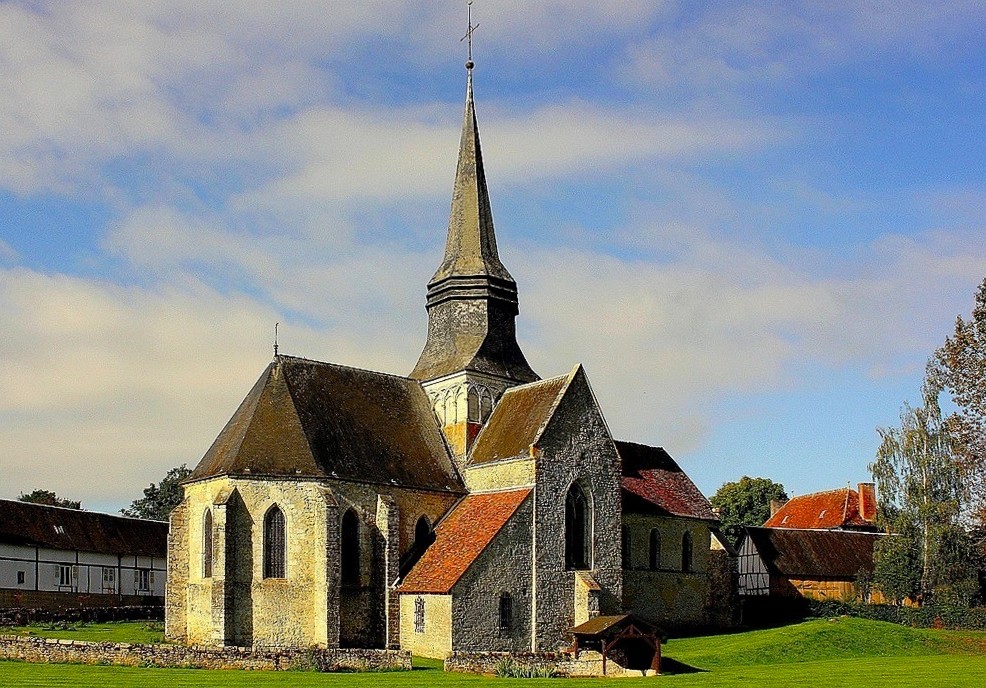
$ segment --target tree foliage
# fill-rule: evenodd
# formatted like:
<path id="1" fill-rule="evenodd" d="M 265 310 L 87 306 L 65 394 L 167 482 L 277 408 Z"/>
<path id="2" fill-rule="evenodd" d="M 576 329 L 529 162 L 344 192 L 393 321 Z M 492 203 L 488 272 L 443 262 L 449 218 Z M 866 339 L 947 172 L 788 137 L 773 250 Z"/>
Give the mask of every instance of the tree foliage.
<path id="1" fill-rule="evenodd" d="M 191 470 L 184 464 L 169 470 L 164 478 L 156 486 L 153 482 L 144 490 L 144 497 L 133 501 L 129 507 L 122 510 L 123 514 L 131 517 L 156 520 L 168 520 L 170 513 L 181 501 L 183 497 L 183 491 L 180 482 L 191 475 Z"/>
<path id="2" fill-rule="evenodd" d="M 770 504 L 772 500 L 786 501 L 788 497 L 783 486 L 768 478 L 743 476 L 739 481 L 724 483 L 709 500 L 717 511 L 725 534 L 734 542 L 738 539 L 743 526 L 755 527 L 760 526 L 770 517 Z"/>
<path id="3" fill-rule="evenodd" d="M 81 501 L 66 499 L 58 497 L 56 493 L 52 491 L 41 489 L 36 489 L 29 493 L 22 493 L 18 498 L 19 501 L 24 502 L 69 508 L 79 510 L 81 509 Z"/>
<path id="4" fill-rule="evenodd" d="M 882 443 L 870 468 L 877 485 L 880 521 L 894 536 L 881 544 L 876 553 L 875 580 L 889 597 L 899 600 L 908 597 L 927 600 L 934 593 L 963 583 L 970 575 L 969 561 L 962 542 L 965 535 L 960 519 L 967 495 L 964 467 L 956 458 L 955 443 L 943 418 L 932 386 L 926 385 L 924 391 L 924 405 L 915 408 L 905 403 L 900 414 L 900 427 L 878 428 Z"/>
<path id="5" fill-rule="evenodd" d="M 986 524 L 986 278 L 977 291 L 970 321 L 957 316 L 954 333 L 934 354 L 928 365 L 928 381 L 934 390 L 947 390 L 958 410 L 945 419 L 956 444 L 956 453 L 965 474 L 971 497 L 971 511 L 980 523 Z"/>

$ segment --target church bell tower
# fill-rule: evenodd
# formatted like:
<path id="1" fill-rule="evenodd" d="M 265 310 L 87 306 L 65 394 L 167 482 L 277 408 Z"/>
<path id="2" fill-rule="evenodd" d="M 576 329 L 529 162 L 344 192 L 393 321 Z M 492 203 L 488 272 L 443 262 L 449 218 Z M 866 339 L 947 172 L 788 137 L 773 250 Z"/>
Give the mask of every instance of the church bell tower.
<path id="1" fill-rule="evenodd" d="M 473 61 L 467 61 L 467 88 L 465 108 L 444 259 L 428 285 L 426 308 L 429 320 L 427 340 L 411 377 L 422 382 L 451 448 L 458 457 L 464 456 L 501 395 L 510 387 L 540 379 L 528 364 L 516 340 L 515 319 L 518 313 L 518 295 L 516 283 L 499 259 L 474 106 L 472 78 Z"/>

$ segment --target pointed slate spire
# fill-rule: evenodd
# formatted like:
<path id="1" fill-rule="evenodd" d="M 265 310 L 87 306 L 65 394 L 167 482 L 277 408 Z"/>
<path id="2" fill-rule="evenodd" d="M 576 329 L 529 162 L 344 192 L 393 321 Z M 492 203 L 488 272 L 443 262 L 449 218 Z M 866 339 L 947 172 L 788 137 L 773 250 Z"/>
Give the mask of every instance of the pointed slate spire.
<path id="1" fill-rule="evenodd" d="M 500 261 L 497 249 L 492 214 L 484 168 L 473 94 L 472 69 L 468 69 L 467 94 L 453 194 L 445 255 L 442 263 L 433 277 L 430 284 L 455 275 L 486 275 L 513 282 L 512 277 Z"/>
<path id="2" fill-rule="evenodd" d="M 492 214 L 483 162 L 473 94 L 472 77 L 473 62 L 467 62 L 467 93 L 444 259 L 428 285 L 427 308 L 429 315 L 428 339 L 411 377 L 425 382 L 463 371 L 474 371 L 496 376 L 511 382 L 528 382 L 539 378 L 527 362 L 516 341 L 515 318 L 518 312 L 517 285 L 498 257 Z"/>

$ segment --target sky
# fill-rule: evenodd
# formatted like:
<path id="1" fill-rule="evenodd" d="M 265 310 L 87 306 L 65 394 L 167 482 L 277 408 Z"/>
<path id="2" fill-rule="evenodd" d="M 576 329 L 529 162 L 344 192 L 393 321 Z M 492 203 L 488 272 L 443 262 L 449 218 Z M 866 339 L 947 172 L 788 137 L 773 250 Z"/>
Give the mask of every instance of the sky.
<path id="1" fill-rule="evenodd" d="M 520 287 L 519 341 L 534 369 L 547 378 L 583 363 L 615 438 L 664 445 L 706 494 L 743 475 L 771 477 L 796 495 L 865 481 L 879 442 L 876 428 L 894 425 L 903 401 L 917 402 L 926 360 L 971 306 L 986 272 L 986 1 L 725 2 L 638 0 L 474 0 L 475 94 L 500 253 Z M 195 465 L 269 362 L 277 322 L 281 353 L 401 374 L 410 372 L 426 338 L 425 285 L 442 257 L 465 88 L 465 0 L 253 2 L 230 0 L 0 0 L 0 499 L 43 487 L 97 510 L 116 511 L 178 464 Z"/>

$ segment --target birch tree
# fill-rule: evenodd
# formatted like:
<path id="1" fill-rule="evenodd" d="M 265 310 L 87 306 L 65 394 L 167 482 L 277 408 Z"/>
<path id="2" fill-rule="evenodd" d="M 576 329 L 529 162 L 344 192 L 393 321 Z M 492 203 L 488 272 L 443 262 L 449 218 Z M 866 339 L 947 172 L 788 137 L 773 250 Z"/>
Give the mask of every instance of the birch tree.
<path id="1" fill-rule="evenodd" d="M 954 538 L 956 530 L 961 530 L 959 521 L 966 494 L 961 464 L 956 460 L 955 444 L 944 422 L 935 391 L 926 385 L 924 391 L 924 405 L 914 408 L 905 403 L 900 414 L 900 427 L 877 428 L 882 441 L 870 470 L 877 485 L 880 518 L 889 531 L 912 541 L 919 564 L 920 578 L 916 586 L 922 597 L 927 598 L 938 585 L 951 583 L 945 563 L 950 558 L 942 545 Z"/>
<path id="2" fill-rule="evenodd" d="M 972 514 L 981 525 L 986 525 L 986 278 L 977 290 L 971 320 L 957 316 L 954 332 L 935 353 L 928 365 L 928 381 L 937 389 L 947 390 L 958 410 L 944 420 L 956 442 L 956 452 L 965 474 L 971 497 Z"/>

